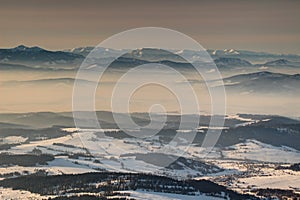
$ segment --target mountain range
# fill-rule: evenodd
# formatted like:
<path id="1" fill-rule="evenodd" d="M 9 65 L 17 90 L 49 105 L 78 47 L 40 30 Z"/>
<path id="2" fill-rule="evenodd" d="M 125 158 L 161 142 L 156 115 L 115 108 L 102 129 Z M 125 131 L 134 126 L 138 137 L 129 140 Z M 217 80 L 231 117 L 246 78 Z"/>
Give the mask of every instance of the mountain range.
<path id="1" fill-rule="evenodd" d="M 0 63 L 18 64 L 25 65 L 27 64 L 32 66 L 44 68 L 46 67 L 58 65 L 61 66 L 67 66 L 77 64 L 83 60 L 84 56 L 78 54 L 74 54 L 69 52 L 57 51 L 50 51 L 43 49 L 39 47 L 27 47 L 23 45 L 21 45 L 11 49 L 0 49 Z"/>
<path id="2" fill-rule="evenodd" d="M 300 74 L 289 75 L 285 74 L 268 72 L 269 71 L 263 71 L 261 72 L 257 72 L 253 73 L 236 75 L 231 77 L 225 78 L 223 79 L 227 92 L 234 92 L 238 94 L 241 93 L 260 93 L 265 95 L 270 94 L 278 95 L 279 94 L 298 95 L 300 91 L 299 84 L 300 86 Z"/>
<path id="3" fill-rule="evenodd" d="M 17 47 L 9 49 L 0 49 L 0 70 L 21 69 L 67 69 L 76 69 L 84 59 L 93 49 L 92 47 L 83 47 L 65 50 L 66 51 L 51 51 L 43 49 L 39 47 L 28 47 L 21 45 Z M 262 52 L 240 51 L 230 49 L 232 50 L 206 50 L 214 60 L 217 66 L 221 68 L 232 67 L 249 67 L 253 66 L 258 67 L 265 66 L 274 67 L 279 66 L 300 67 L 300 56 L 298 55 L 261 53 Z M 147 48 L 135 50 L 128 53 L 124 50 L 117 50 L 98 47 L 92 53 L 97 56 L 97 62 L 102 63 L 106 63 L 108 58 L 121 54 L 121 58 L 125 59 L 143 62 L 170 62 L 178 64 L 183 64 L 188 62 L 181 57 L 183 56 L 191 61 L 199 59 L 195 55 L 199 55 L 199 53 L 205 54 L 205 52 L 199 52 L 188 50 L 173 50 L 167 51 L 159 49 L 153 49 Z M 260 61 L 264 61 L 266 62 L 257 63 Z"/>

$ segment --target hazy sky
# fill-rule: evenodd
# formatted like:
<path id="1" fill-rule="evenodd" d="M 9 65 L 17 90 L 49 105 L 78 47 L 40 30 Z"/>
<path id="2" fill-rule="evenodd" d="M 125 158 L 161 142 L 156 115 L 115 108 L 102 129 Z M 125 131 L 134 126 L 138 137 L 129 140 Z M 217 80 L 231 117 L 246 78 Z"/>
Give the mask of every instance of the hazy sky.
<path id="1" fill-rule="evenodd" d="M 28 0 L 24 1 L 8 0 L 0 0 L 0 48 L 12 47 L 21 44 L 32 46 L 40 46 L 50 49 L 63 49 L 81 46 L 96 45 L 109 36 L 128 29 L 147 26 L 156 26 L 174 29 L 184 33 L 195 39 L 203 46 L 208 49 L 220 49 L 227 48 L 244 49 L 282 53 L 295 53 L 300 54 L 300 1 L 295 0 L 279 1 L 262 1 L 258 0 L 250 1 L 209 1 L 147 0 L 108 1 L 84 0 L 80 1 L 72 0 Z"/>

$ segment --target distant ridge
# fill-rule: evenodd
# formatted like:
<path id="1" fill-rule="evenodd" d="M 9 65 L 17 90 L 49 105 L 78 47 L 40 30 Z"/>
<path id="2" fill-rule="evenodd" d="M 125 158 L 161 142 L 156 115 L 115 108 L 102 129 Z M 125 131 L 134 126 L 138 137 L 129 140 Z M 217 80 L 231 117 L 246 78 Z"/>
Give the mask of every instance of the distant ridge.
<path id="1" fill-rule="evenodd" d="M 300 84 L 300 74 L 295 74 L 291 75 L 278 73 L 274 73 L 267 71 L 257 72 L 253 73 L 236 75 L 231 77 L 225 78 L 224 82 L 227 92 L 234 92 L 235 94 L 244 93 L 261 93 L 265 95 L 269 94 L 278 95 L 283 93 L 289 95 L 297 95 L 300 90 L 299 86 Z"/>
<path id="2" fill-rule="evenodd" d="M 22 45 L 9 49 L 0 49 L 0 63 L 18 64 L 47 66 L 60 65 L 65 66 L 63 65 L 68 65 L 72 64 L 72 65 L 80 63 L 84 58 L 84 56 L 68 52 L 58 51 L 51 51 L 43 49 L 39 47 L 29 47 Z"/>
<path id="3" fill-rule="evenodd" d="M 229 66 L 233 67 L 240 66 L 252 66 L 252 65 L 249 61 L 238 58 L 224 57 L 220 57 L 222 58 L 215 59 L 214 61 L 218 67 L 225 67 Z"/>
<path id="4" fill-rule="evenodd" d="M 261 67 L 266 69 L 269 67 L 283 67 L 300 68 L 300 55 L 278 54 L 273 54 L 269 53 L 230 49 L 220 50 L 195 51 L 193 50 L 170 50 L 168 51 L 160 49 L 145 48 L 133 50 L 126 53 L 128 50 L 120 50 L 98 47 L 95 49 L 92 47 L 81 47 L 59 51 L 50 51 L 36 46 L 32 47 L 28 47 L 24 45 L 20 45 L 10 49 L 0 49 L 0 70 L 73 70 L 77 70 L 87 55 L 93 50 L 93 55 L 89 58 L 91 62 L 95 62 L 101 66 L 104 66 L 110 62 L 111 58 L 118 57 L 116 64 L 120 67 L 123 67 L 130 62 L 134 62 L 136 64 L 142 64 L 156 62 L 163 64 L 170 64 L 175 67 L 179 67 L 182 69 L 188 66 L 187 60 L 192 63 L 196 63 L 204 56 L 210 55 L 218 67 L 223 68 L 222 70 L 229 70 L 238 68 L 242 69 L 247 67 L 251 70 Z"/>

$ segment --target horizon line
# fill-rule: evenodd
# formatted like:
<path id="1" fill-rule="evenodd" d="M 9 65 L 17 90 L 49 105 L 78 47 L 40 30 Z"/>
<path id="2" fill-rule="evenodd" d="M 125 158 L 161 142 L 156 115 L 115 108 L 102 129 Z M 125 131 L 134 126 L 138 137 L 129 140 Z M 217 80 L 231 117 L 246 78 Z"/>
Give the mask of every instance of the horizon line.
<path id="1" fill-rule="evenodd" d="M 63 51 L 70 50 L 78 48 L 87 48 L 89 47 L 94 48 L 98 46 L 95 46 L 89 45 L 83 46 L 79 46 L 67 48 L 56 48 L 58 49 L 48 48 L 41 45 L 26 45 L 23 43 L 20 44 L 15 46 L 8 46 L 0 47 L 0 49 L 13 49 L 22 46 L 30 48 L 35 48 L 35 47 L 43 49 L 49 51 Z M 299 53 L 289 53 L 269 51 L 261 50 L 247 49 L 229 48 L 203 48 L 207 51 L 220 50 L 226 51 L 227 50 L 246 51 L 254 52 L 259 53 L 268 53 L 280 55 L 295 55 L 299 56 L 300 55 L 300 51 Z M 187 49 L 167 49 L 170 50 L 189 50 Z M 106 49 L 119 50 L 126 50 L 124 49 L 118 49 L 108 48 Z M 146 48 L 152 48 L 150 47 L 143 47 Z M 102 48 L 107 48 L 105 47 L 99 47 Z"/>

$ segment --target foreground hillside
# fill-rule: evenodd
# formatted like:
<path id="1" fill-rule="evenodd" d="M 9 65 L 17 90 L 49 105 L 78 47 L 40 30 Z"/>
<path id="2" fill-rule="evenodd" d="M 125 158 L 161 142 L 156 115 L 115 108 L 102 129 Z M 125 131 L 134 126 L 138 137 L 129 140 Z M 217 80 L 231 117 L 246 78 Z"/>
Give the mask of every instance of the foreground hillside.
<path id="1" fill-rule="evenodd" d="M 300 188 L 298 164 L 300 156 L 299 142 L 300 138 L 300 124 L 298 120 L 279 116 L 239 114 L 227 116 L 224 127 L 216 127 L 223 131 L 214 149 L 205 157 L 206 149 L 201 146 L 209 124 L 210 116 L 202 116 L 194 142 L 186 148 L 188 144 L 183 140 L 184 136 L 191 134 L 191 130 L 178 130 L 179 115 L 169 115 L 165 128 L 156 135 L 149 138 L 135 138 L 118 129 L 112 117 L 112 113 L 106 112 L 98 112 L 100 122 L 106 129 L 77 129 L 70 125 L 72 113 L 41 113 L 1 114 L 0 118 L 4 126 L 0 128 L 1 135 L 0 172 L 0 185 L 7 194 L 39 196 L 38 198 L 51 198 L 62 196 L 87 195 L 86 198 L 100 198 L 105 199 L 108 191 L 117 198 L 125 198 L 142 199 L 142 195 L 150 195 L 149 199 L 159 197 L 167 199 L 176 198 L 180 199 L 207 198 L 225 198 L 236 199 L 261 198 L 271 196 L 276 196 L 281 200 L 285 196 L 297 196 Z M 141 113 L 136 113 L 131 116 L 140 124 L 148 124 L 149 115 Z M 170 149 L 165 153 L 157 151 L 171 142 L 175 135 L 179 136 L 174 149 Z M 166 166 L 162 165 L 167 161 L 172 161 Z M 17 189 L 11 192 L 9 188 Z M 69 126 L 63 126 L 64 122 Z M 189 195 L 183 197 L 179 195 Z"/>

